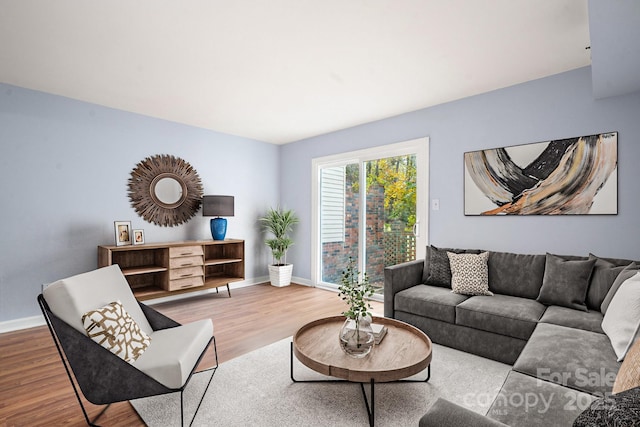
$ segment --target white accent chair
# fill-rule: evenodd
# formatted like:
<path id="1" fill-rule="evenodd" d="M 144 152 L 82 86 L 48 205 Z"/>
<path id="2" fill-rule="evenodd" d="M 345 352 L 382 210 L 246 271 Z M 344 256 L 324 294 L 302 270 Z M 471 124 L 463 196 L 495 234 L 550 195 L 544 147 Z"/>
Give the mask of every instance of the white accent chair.
<path id="1" fill-rule="evenodd" d="M 118 265 L 113 265 L 57 281 L 49 286 L 37 298 L 88 425 L 93 426 L 96 420 L 111 403 L 175 392 L 181 392 L 181 419 L 184 426 L 184 411 L 183 392 L 208 348 L 212 342 L 217 365 L 207 370 L 213 371 L 191 422 L 195 417 L 218 366 L 217 352 L 211 319 L 206 319 L 182 325 L 137 301 Z M 117 300 L 121 301 L 124 308 L 144 332 L 151 337 L 151 343 L 142 355 L 132 363 L 127 362 L 88 337 L 81 318 L 84 314 Z M 108 405 L 93 421 L 89 419 L 71 375 L 72 371 L 82 393 L 90 403 Z"/>

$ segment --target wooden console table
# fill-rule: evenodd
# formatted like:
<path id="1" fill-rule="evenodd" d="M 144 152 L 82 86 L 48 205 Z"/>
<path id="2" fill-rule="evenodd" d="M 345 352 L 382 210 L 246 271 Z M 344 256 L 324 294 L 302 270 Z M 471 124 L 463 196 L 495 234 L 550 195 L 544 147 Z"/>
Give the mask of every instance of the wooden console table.
<path id="1" fill-rule="evenodd" d="M 244 280 L 244 240 L 227 239 L 223 241 L 208 240 L 204 241 L 185 241 L 151 244 L 120 246 L 98 246 L 98 268 L 118 263 L 137 300 L 145 300 L 183 293 L 226 286 L 230 297 L 229 282 Z"/>

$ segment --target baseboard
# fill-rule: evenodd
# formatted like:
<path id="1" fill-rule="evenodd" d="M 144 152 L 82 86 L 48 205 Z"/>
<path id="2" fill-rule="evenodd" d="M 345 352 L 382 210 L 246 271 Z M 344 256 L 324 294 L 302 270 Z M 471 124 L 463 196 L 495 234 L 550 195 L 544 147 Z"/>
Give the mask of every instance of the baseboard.
<path id="1" fill-rule="evenodd" d="M 266 276 L 262 276 L 252 279 L 251 282 L 252 285 L 258 284 L 269 283 L 270 281 L 270 279 L 268 275 L 264 275 Z"/>
<path id="2" fill-rule="evenodd" d="M 291 278 L 292 283 L 293 283 L 311 287 L 314 287 L 314 285 L 310 280 L 299 277 L 295 277 L 295 276 Z"/>
<path id="3" fill-rule="evenodd" d="M 43 315 L 38 315 L 36 316 L 28 317 L 6 321 L 0 322 L 0 333 L 10 332 L 25 329 L 41 326 L 45 325 L 45 321 Z"/>
<path id="4" fill-rule="evenodd" d="M 311 287 L 315 287 L 313 283 L 310 280 L 306 279 L 300 277 L 292 276 L 291 281 L 291 283 Z M 256 279 L 256 284 L 259 283 L 270 283 L 270 279 L 269 276 L 263 276 L 263 277 Z"/>

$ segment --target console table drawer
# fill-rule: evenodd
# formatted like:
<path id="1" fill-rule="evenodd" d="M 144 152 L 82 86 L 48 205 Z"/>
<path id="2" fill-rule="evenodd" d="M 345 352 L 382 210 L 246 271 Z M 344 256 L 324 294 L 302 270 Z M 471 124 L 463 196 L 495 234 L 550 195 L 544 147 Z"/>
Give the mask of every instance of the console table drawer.
<path id="1" fill-rule="evenodd" d="M 198 245 L 196 246 L 192 246 L 170 247 L 169 250 L 169 257 L 171 258 L 186 257 L 199 255 L 200 257 L 204 254 L 202 246 Z"/>
<path id="2" fill-rule="evenodd" d="M 181 279 L 189 277 L 198 276 L 204 276 L 204 271 L 202 266 L 195 266 L 193 267 L 179 268 L 175 269 L 171 269 L 169 273 L 169 279 L 172 280 Z"/>
<path id="3" fill-rule="evenodd" d="M 195 266 L 203 266 L 203 256 L 184 256 L 186 257 L 174 258 L 170 258 L 169 263 L 171 269 L 186 267 Z"/>
<path id="4" fill-rule="evenodd" d="M 171 291 L 196 287 L 204 285 L 204 276 L 195 276 L 193 277 L 183 278 L 169 281 L 169 286 L 168 290 Z"/>

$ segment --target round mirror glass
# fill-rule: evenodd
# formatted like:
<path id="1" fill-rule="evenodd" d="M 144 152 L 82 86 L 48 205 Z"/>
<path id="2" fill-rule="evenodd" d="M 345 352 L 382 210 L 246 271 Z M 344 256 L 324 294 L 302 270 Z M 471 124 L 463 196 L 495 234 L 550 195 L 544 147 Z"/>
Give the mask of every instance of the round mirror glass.
<path id="1" fill-rule="evenodd" d="M 177 203 L 182 197 L 183 192 L 181 184 L 174 178 L 169 177 L 165 177 L 157 181 L 153 190 L 157 199 L 161 202 L 168 205 L 172 205 Z"/>

